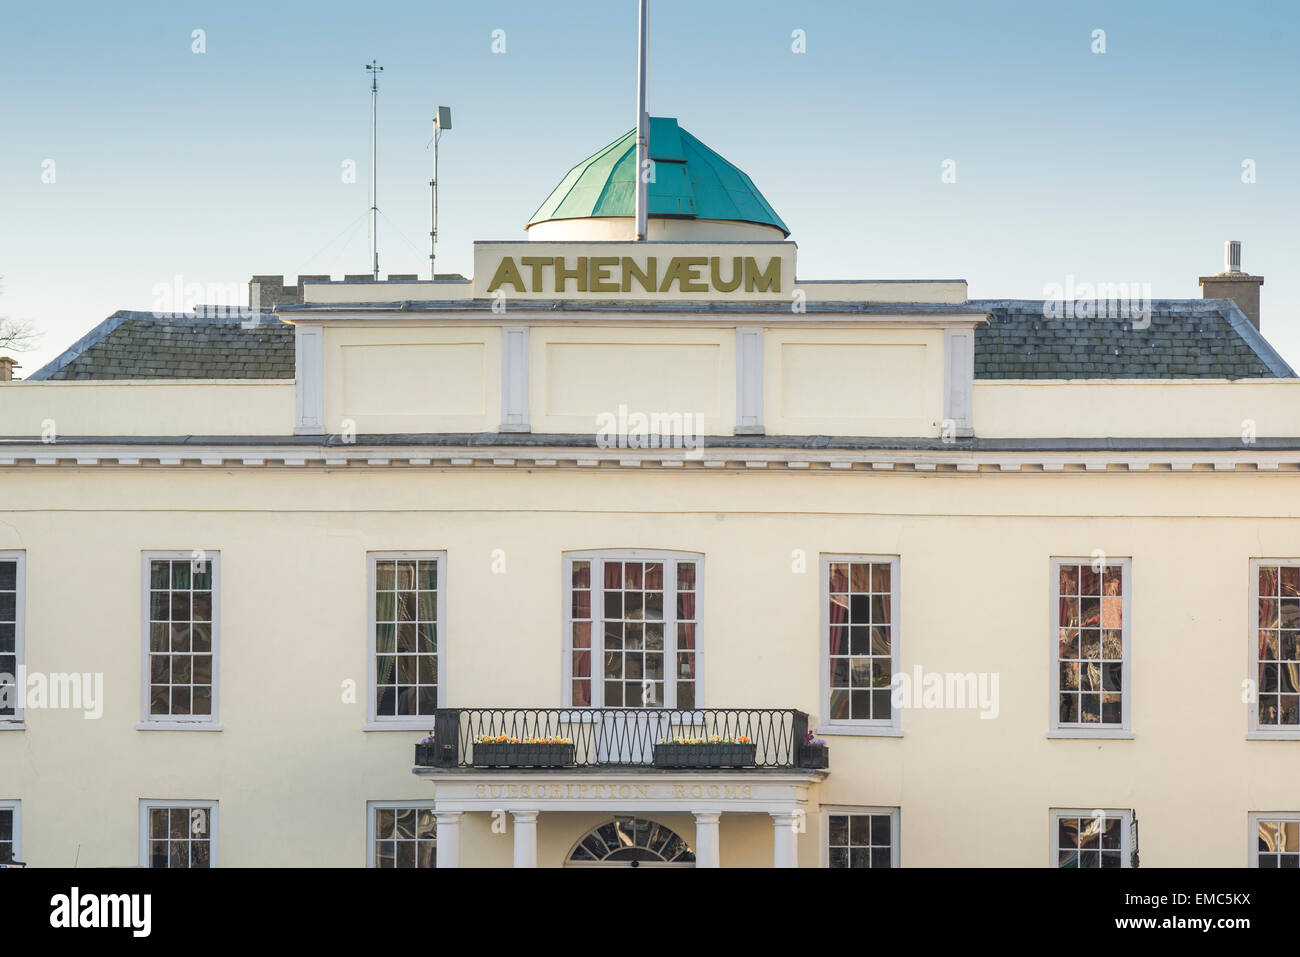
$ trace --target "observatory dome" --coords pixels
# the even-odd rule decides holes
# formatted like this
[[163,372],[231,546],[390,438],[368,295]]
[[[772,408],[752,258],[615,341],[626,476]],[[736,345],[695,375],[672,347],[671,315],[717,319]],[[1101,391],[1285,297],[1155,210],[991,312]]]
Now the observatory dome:
[[[674,118],[650,117],[649,155],[653,162],[654,180],[648,184],[649,240],[682,241],[780,241],[791,232],[744,172],[680,127]],[[530,219],[526,227],[531,241],[613,241],[634,239],[636,136],[634,129],[572,168]]]

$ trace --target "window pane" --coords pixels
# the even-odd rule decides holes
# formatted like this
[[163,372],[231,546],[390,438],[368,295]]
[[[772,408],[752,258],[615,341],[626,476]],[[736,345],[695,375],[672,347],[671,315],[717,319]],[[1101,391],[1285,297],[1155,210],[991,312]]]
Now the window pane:
[[830,624],[827,652],[830,681],[830,712],[832,720],[861,720],[890,721],[893,713],[889,690],[892,676],[891,591],[892,582],[891,565],[886,562],[847,562],[830,564],[825,584],[829,598]]
[[[212,716],[212,598],[211,587],[213,559],[200,562],[187,559],[151,560],[149,610],[151,618],[148,637],[150,655],[148,673],[149,715],[156,717]],[[195,650],[203,655],[197,660],[190,654]]]
[[1282,596],[1295,596],[1300,595],[1300,566],[1290,565],[1292,566],[1280,566],[1274,577],[1279,586],[1278,593]]
[[1125,864],[1123,857],[1123,840],[1129,826],[1127,815],[1108,814],[1103,817],[1062,814],[1057,817],[1053,832],[1054,849],[1059,868],[1122,868]]
[[377,560],[375,564],[375,619],[373,623],[375,675],[374,697],[376,718],[433,714],[437,707],[439,672],[437,638],[438,562],[431,559]]
[[382,868],[399,868],[432,867],[436,862],[436,822],[433,810],[410,807],[396,808],[372,808],[375,835],[374,854],[374,866]]
[[212,810],[205,806],[176,806],[149,808],[149,867],[207,868],[211,866]]
[[196,623],[191,625],[189,629],[191,649],[196,652],[205,653],[212,651],[212,625],[208,623]]
[[1256,655],[1260,693],[1256,716],[1258,725],[1279,727],[1300,725],[1300,630],[1296,630],[1300,623],[1300,565],[1260,565],[1258,572],[1258,619],[1261,626],[1257,636]]
[[575,707],[589,707],[591,704],[591,684],[589,680],[574,680],[572,687],[572,702]]
[[1078,565],[1079,583],[1079,596],[1100,596],[1101,577],[1098,568],[1091,563]]
[[1061,565],[1055,582],[1057,589],[1055,600],[1059,618],[1057,679],[1059,692],[1057,720],[1060,725],[1089,724],[1123,726],[1123,661],[1126,650],[1123,629],[1122,564],[1073,563]]
[[892,867],[892,818],[888,813],[861,813],[833,814],[828,816],[826,836],[828,865],[833,868],[850,867]]

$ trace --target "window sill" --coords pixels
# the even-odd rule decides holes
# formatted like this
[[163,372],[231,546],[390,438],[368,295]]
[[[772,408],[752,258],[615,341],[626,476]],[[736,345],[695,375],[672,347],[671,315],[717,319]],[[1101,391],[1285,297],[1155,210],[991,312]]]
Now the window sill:
[[140,722],[136,726],[137,731],[184,731],[207,732],[220,732],[223,728],[217,723],[160,721]]
[[0,722],[0,732],[7,731],[26,731],[26,726],[25,721],[19,721],[5,720]]
[[402,722],[384,722],[368,721],[361,730],[368,732],[377,731],[412,732],[422,732],[427,734],[432,730],[433,716],[428,716],[429,720],[418,723]]
[[1104,729],[1068,728],[1049,730],[1046,734],[1047,739],[1094,739],[1131,740],[1136,737],[1130,729]]
[[1296,731],[1279,732],[1271,731],[1261,731],[1257,730],[1248,732],[1246,736],[1246,740],[1289,741],[1300,741],[1300,730]]
[[818,736],[851,736],[874,737],[904,737],[901,728],[889,726],[841,726],[822,727],[815,730],[814,734]]

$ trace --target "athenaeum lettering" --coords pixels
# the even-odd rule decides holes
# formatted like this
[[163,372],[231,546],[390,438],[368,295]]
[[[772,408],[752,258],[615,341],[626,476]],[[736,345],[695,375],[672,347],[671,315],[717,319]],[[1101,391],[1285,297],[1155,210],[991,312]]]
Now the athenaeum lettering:
[[578,256],[571,259],[561,256],[504,256],[497,265],[487,288],[488,294],[509,288],[518,294],[543,293],[563,294],[574,291],[581,293],[728,293],[742,290],[746,293],[782,293],[782,257],[773,255],[760,267],[758,256],[673,256],[662,267],[658,256],[645,257],[644,266],[631,256]]

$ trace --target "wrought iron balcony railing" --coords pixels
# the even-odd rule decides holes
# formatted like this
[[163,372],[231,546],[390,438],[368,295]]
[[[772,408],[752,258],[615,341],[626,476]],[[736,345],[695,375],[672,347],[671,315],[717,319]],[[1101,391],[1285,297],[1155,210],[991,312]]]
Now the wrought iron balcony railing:
[[663,754],[657,763],[654,750],[662,741],[677,739],[746,739],[753,749],[742,764],[728,765],[770,769],[826,766],[807,756],[808,714],[794,709],[757,709],[511,708],[450,708],[436,711],[432,767],[457,768],[492,766],[481,743],[476,757],[475,743],[485,737],[503,737],[517,741],[563,739],[571,746],[560,763],[568,767],[619,767],[662,766]]

